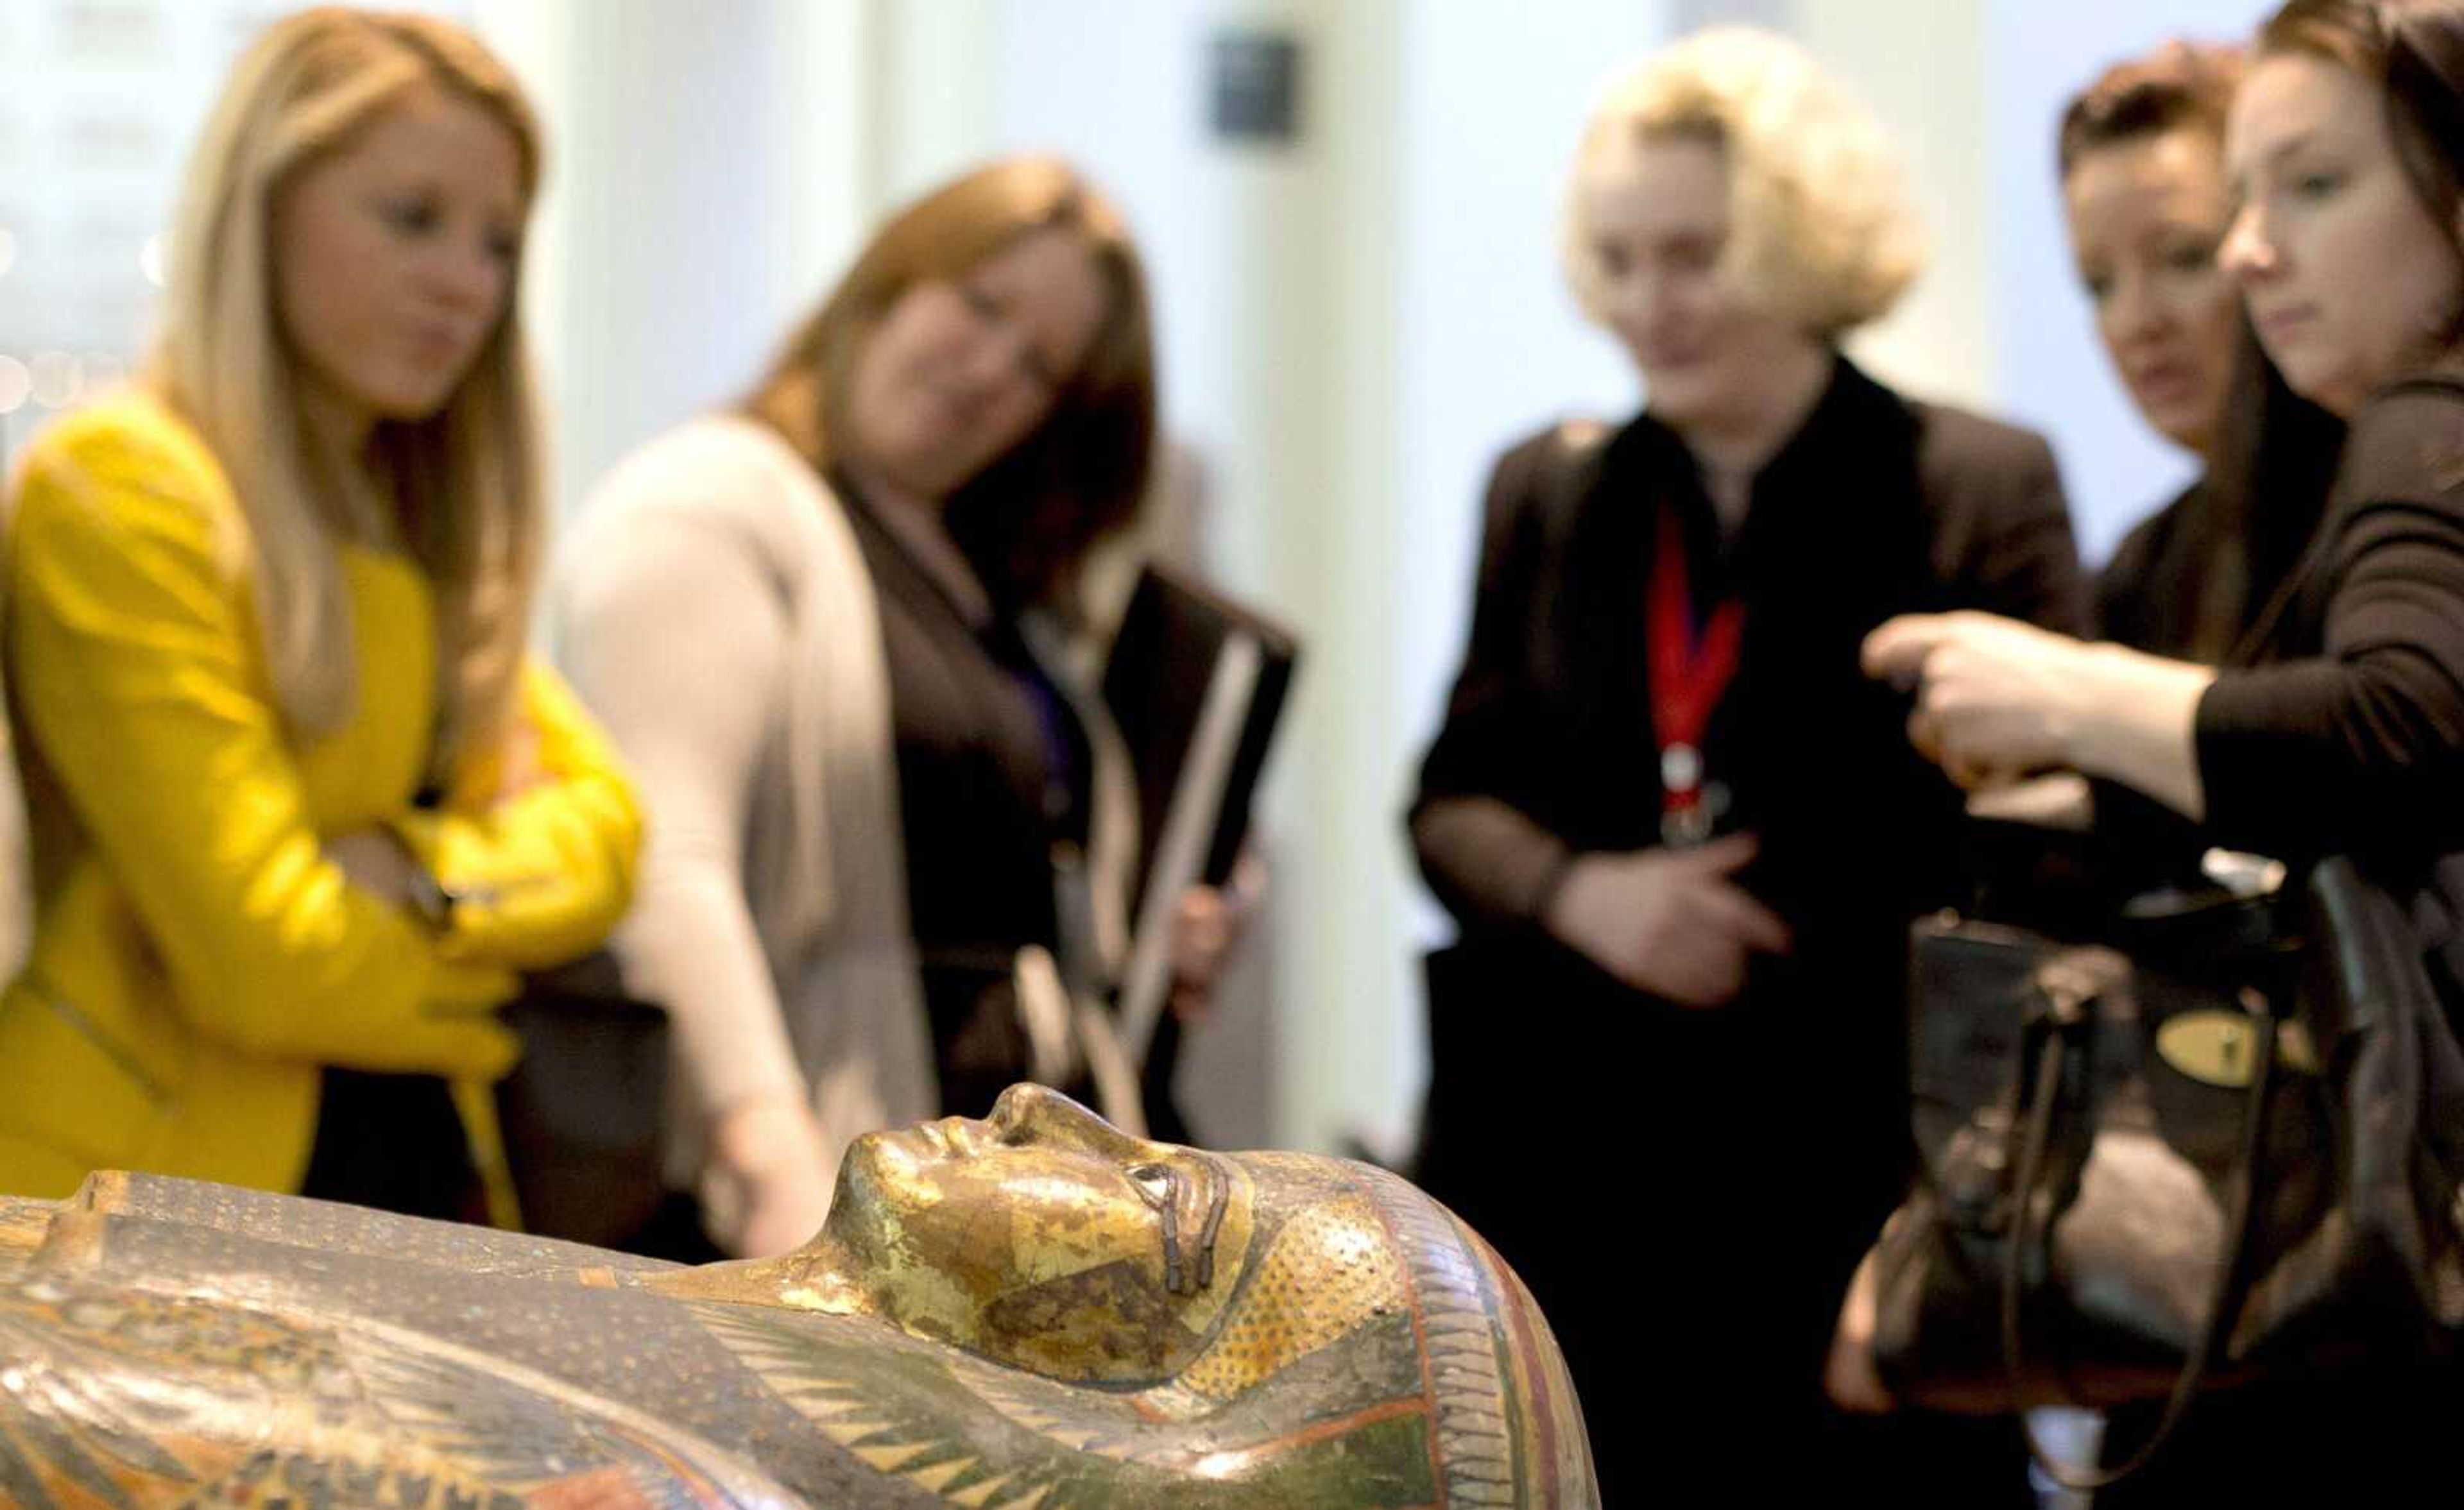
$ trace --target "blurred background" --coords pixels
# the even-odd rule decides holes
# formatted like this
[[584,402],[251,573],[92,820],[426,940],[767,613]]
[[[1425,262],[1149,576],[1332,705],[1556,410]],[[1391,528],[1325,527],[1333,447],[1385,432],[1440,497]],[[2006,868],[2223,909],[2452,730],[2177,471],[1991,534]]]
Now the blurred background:
[[[1415,757],[1431,732],[1461,644],[1485,468],[1506,441],[1561,415],[1624,416],[1642,400],[1623,356],[1579,318],[1556,271],[1556,222],[1567,160],[1601,77],[1655,43],[1707,23],[1750,22],[1797,35],[1881,116],[1898,142],[1934,239],[1932,267],[1903,309],[1851,349],[1894,386],[2010,415],[2053,436],[2091,560],[2190,471],[2134,419],[2096,347],[2059,225],[2051,137],[2061,101],[2106,63],[2167,36],[2241,37],[2269,7],[2251,0],[473,0],[422,6],[477,28],[525,77],[547,124],[551,158],[523,294],[548,392],[561,509],[626,450],[683,417],[737,394],[883,211],[985,155],[1032,147],[1068,155],[1110,189],[1133,220],[1157,297],[1173,502],[1213,577],[1301,631],[1309,651],[1260,812],[1273,885],[1221,1013],[1184,1051],[1184,1099],[1209,1142],[1401,1150],[1423,1080],[1417,953],[1443,930],[1412,872],[1397,822]],[[50,417],[122,378],[143,344],[179,168],[230,57],[282,5],[257,0],[0,0],[0,463]]]

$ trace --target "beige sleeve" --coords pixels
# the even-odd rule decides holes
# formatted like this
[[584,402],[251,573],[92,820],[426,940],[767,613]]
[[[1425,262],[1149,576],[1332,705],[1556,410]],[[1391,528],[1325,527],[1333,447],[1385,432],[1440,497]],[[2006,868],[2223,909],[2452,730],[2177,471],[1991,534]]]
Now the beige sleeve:
[[710,1115],[755,1097],[806,1095],[744,888],[742,845],[748,801],[771,722],[780,711],[779,682],[789,632],[786,605],[750,541],[723,524],[680,511],[633,509],[613,528],[583,528],[584,546],[561,562],[564,660],[572,684],[616,743],[637,781],[649,824],[634,908],[612,942],[631,989],[668,1008],[693,1104]]

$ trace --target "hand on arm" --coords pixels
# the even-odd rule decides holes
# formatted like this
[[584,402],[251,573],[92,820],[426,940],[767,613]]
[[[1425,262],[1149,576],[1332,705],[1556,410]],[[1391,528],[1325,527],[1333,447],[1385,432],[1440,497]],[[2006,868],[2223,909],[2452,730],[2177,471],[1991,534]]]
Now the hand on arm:
[[1750,835],[1734,835],[1689,850],[1655,848],[1618,854],[1587,854],[1575,860],[1546,908],[1544,923],[1551,933],[1623,983],[1691,1008],[1727,1005],[1743,989],[1748,962],[1753,953],[1786,953],[1792,945],[1789,931],[1781,920],[1733,882],[1733,877],[1757,852]]
[[1254,850],[1243,849],[1226,886],[1192,886],[1184,892],[1173,918],[1171,1010],[1183,1022],[1194,1026],[1204,1021],[1213,1010],[1215,987],[1231,953],[1247,931],[1266,886],[1266,864]]
[[323,843],[324,856],[341,868],[346,880],[360,890],[401,908],[410,906],[418,864],[391,831],[371,825],[330,838]]
[[631,786],[607,741],[553,672],[537,663],[524,667],[517,711],[500,750],[456,781],[457,790],[444,809],[409,812],[391,826],[418,865],[447,888],[465,896],[440,946],[449,957],[532,970],[561,964],[596,948],[624,913],[632,894],[642,824]]
[[1972,792],[1966,802],[1967,812],[1972,818],[2073,832],[2086,832],[2095,825],[2095,797],[2089,782],[2075,773],[2055,773]]
[[1918,693],[1908,728],[1911,741],[1962,787],[1972,793],[2001,787],[2048,771],[2068,770],[2124,782],[2193,819],[2205,806],[2193,733],[2198,702],[2216,675],[2211,668],[2149,656],[2110,644],[2087,644],[1992,615],[1964,612],[1895,617],[1868,636],[1861,654],[1868,673]]
[[10,555],[10,666],[25,715],[24,737],[50,765],[97,853],[123,889],[196,1029],[253,1054],[369,1068],[493,1077],[510,1064],[517,1048],[487,1013],[513,992],[510,974],[441,960],[431,938],[385,894],[391,870],[383,853],[356,841],[343,846],[372,884],[354,886],[316,833],[287,730],[253,667],[253,629],[216,550],[209,479],[140,429],[99,422],[38,452],[20,490]]
[[821,1130],[811,1108],[799,1097],[759,1097],[737,1104],[713,1118],[709,1132],[710,1156],[702,1175],[702,1200],[714,1240],[738,1258],[765,1258],[793,1251],[814,1236],[825,1219],[833,1193],[825,1168]]
[[1825,1390],[1834,1403],[1847,1412],[1865,1414],[1886,1413],[1896,1409],[1896,1402],[1879,1374],[1874,1352],[1878,1316],[1877,1255],[1870,1249],[1855,1271],[1837,1319],[1825,1368]]
[[505,735],[493,799],[497,805],[518,799],[553,780],[556,775],[547,762],[546,747],[539,722],[527,706],[518,711]]

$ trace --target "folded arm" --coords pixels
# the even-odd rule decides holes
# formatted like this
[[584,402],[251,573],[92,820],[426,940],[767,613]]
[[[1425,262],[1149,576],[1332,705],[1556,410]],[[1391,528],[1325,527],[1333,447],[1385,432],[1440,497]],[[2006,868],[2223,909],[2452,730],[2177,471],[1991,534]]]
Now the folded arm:
[[29,465],[12,523],[8,588],[9,667],[26,720],[20,734],[55,777],[81,828],[130,902],[196,1029],[255,1054],[377,1069],[495,1075],[512,1061],[512,1039],[483,1016],[515,987],[505,971],[449,959],[426,929],[403,909],[350,883],[315,828],[288,732],[255,667],[253,617],[221,558],[203,484],[181,457],[101,428],[55,441]]

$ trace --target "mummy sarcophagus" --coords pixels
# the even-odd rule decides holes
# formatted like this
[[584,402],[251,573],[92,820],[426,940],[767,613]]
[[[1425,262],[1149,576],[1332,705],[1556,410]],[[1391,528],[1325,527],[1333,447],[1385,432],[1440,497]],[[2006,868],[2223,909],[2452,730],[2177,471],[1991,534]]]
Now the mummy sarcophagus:
[[144,1175],[98,1174],[69,1202],[0,1201],[0,1503],[45,1507],[189,1505],[450,1507],[921,1506],[1584,1506],[1595,1503],[1585,1428],[1553,1339],[1527,1292],[1473,1233],[1401,1179],[1348,1161],[1282,1153],[1216,1154],[1129,1138],[1060,1096],[1022,1085],[984,1122],[950,1120],[862,1140],[849,1155],[827,1226],[782,1259],[684,1268],[573,1245]]

